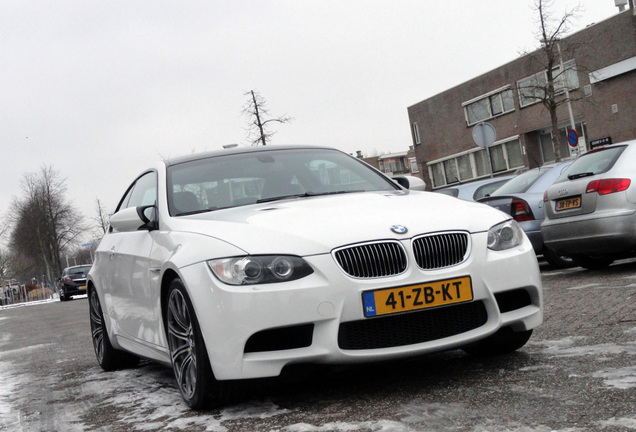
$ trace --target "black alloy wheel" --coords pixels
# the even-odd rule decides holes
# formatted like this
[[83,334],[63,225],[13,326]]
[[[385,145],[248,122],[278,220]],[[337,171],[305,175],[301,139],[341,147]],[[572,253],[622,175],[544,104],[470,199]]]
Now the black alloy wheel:
[[178,387],[185,402],[193,409],[200,409],[225,402],[228,398],[229,383],[222,381],[216,381],[212,372],[206,348],[194,309],[181,279],[175,279],[171,282],[168,293],[165,319],[172,365]]
[[598,270],[606,268],[610,266],[614,262],[616,258],[611,255],[603,256],[581,255],[572,255],[571,257],[574,263],[577,265],[590,270]]
[[543,252],[543,256],[546,261],[554,268],[559,269],[569,268],[574,266],[574,263],[572,259],[566,256],[561,255],[551,250],[544,246]]
[[136,366],[139,362],[140,358],[129,353],[118,350],[113,347],[108,336],[107,330],[105,326],[103,314],[97,291],[93,288],[89,288],[89,308],[91,333],[94,349],[98,363],[103,370],[110,371],[122,368]]
[[462,348],[467,354],[479,357],[486,357],[502,355],[516,351],[525,345],[531,337],[533,330],[521,331],[514,331],[508,327],[504,327],[492,335],[484,339]]

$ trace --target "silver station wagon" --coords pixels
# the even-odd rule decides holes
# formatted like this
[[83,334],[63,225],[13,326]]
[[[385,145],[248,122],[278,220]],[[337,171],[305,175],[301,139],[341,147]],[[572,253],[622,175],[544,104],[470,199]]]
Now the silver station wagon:
[[607,267],[619,257],[636,255],[636,188],[634,184],[636,177],[636,139],[594,150],[581,156],[548,188],[544,196],[545,212],[545,220],[541,228],[545,245],[558,253],[571,257],[576,264],[586,268],[593,269]]

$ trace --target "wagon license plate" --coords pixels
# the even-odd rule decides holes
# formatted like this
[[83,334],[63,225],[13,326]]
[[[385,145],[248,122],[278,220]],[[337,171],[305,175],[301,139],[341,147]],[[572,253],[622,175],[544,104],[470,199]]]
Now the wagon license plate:
[[377,316],[422,309],[464,302],[473,301],[473,290],[470,276],[463,277],[407,286],[363,292],[363,304],[365,317]]
[[575,197],[572,197],[559,200],[556,202],[555,211],[561,211],[581,207],[581,199],[580,195]]

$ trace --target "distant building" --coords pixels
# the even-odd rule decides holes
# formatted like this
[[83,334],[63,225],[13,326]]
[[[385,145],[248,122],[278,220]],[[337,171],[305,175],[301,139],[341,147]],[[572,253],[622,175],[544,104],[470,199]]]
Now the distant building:
[[408,151],[386,154],[369,157],[364,157],[361,151],[357,151],[357,157],[361,159],[389,176],[406,175],[413,175],[421,178],[421,171],[417,163],[415,155],[414,147],[411,145]]
[[[549,113],[528,90],[528,83],[545,81],[546,71],[539,69],[531,53],[408,108],[416,160],[422,172],[421,176],[432,189],[452,184],[515,171],[544,164],[555,159],[551,136],[551,122]],[[575,33],[561,41],[565,77],[556,84],[569,91],[575,128],[580,138],[578,151],[584,152],[597,144],[616,142],[636,138],[636,17],[630,1],[630,9]],[[473,127],[481,122],[488,122],[496,129],[496,140],[490,148],[490,159],[486,150],[477,146],[472,137]],[[566,134],[571,124],[567,104],[559,105],[557,115],[562,141],[561,156],[571,156]],[[557,74],[561,69],[560,63],[552,70]]]

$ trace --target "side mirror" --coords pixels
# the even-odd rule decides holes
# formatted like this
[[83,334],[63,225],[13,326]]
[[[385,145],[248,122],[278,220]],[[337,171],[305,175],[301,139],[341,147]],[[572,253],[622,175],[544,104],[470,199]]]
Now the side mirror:
[[155,205],[150,205],[146,206],[142,206],[136,207],[137,212],[140,218],[144,223],[139,229],[146,229],[150,231],[158,229],[158,224],[156,216],[156,209]]
[[121,210],[110,217],[110,224],[111,228],[118,232],[130,232],[140,230],[152,230],[157,229],[156,212],[154,204],[149,206],[132,207]]
[[397,176],[393,178],[394,181],[403,187],[407,189],[412,190],[422,191],[426,190],[426,183],[418,177],[405,175],[403,176]]

